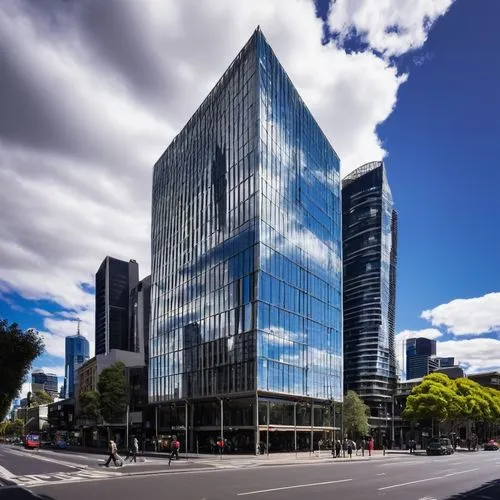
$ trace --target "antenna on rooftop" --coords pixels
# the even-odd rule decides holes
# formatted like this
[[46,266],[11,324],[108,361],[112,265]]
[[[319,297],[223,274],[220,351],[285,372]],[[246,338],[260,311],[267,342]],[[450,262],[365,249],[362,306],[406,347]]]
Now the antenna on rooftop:
[[77,318],[77,335],[80,336],[80,325],[81,321],[80,318]]

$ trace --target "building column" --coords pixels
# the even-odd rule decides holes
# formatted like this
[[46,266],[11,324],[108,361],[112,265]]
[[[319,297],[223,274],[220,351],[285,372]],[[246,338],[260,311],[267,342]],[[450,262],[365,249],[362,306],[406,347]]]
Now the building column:
[[259,401],[258,394],[256,394],[255,403],[255,413],[254,417],[255,427],[255,449],[256,455],[259,455],[260,432],[259,425]]

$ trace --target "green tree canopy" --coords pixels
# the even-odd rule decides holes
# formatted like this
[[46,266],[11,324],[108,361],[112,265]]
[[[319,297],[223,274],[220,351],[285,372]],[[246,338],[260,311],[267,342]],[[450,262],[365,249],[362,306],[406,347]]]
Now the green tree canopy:
[[0,321],[0,379],[1,383],[0,396],[0,419],[4,418],[8,411],[12,400],[16,398],[21,390],[22,384],[27,375],[33,361],[44,352],[44,344],[39,334],[34,330],[22,331],[16,323],[8,324],[7,320],[4,319]]
[[358,435],[367,435],[369,430],[368,420],[369,408],[354,391],[348,391],[344,399],[343,409],[344,427],[345,432],[350,438],[354,438]]
[[466,378],[459,378],[452,380],[444,374],[432,373],[424,378],[420,384],[414,387],[411,394],[407,400],[406,407],[403,413],[403,418],[414,420],[436,419],[440,421],[456,419],[469,419],[477,421],[496,421],[500,419],[500,391],[482,386],[476,382]]
[[98,392],[94,391],[89,391],[83,393],[79,395],[80,413],[83,418],[93,419],[97,418],[100,412],[100,397]]
[[125,373],[125,366],[122,362],[118,362],[103,370],[99,377],[98,386],[101,414],[106,422],[114,422],[123,420],[127,402],[128,391]]
[[46,391],[42,390],[36,390],[32,396],[32,398],[30,406],[32,407],[41,406],[39,405],[49,404],[53,402],[53,399]]
[[407,399],[405,410],[403,412],[403,418],[411,420],[420,420],[431,419],[442,421],[455,418],[460,414],[462,406],[464,402],[462,397],[457,394],[455,381],[451,380],[448,376],[438,373],[433,373],[426,376],[420,384],[414,387],[410,395]]

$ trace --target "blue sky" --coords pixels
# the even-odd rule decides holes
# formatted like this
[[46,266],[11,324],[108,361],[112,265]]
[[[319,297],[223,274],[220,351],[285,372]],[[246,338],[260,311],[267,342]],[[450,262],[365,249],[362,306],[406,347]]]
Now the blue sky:
[[[500,247],[498,189],[500,174],[495,148],[500,134],[500,64],[495,21],[500,18],[499,1],[437,0],[390,0],[383,9],[366,0],[355,2],[317,2],[317,10],[307,2],[259,0],[248,5],[235,2],[203,3],[200,9],[194,2],[148,2],[83,6],[70,2],[48,2],[40,9],[36,2],[6,0],[0,7],[0,43],[17,57],[7,59],[7,78],[0,82],[0,106],[8,111],[0,117],[0,184],[6,186],[0,205],[3,216],[0,222],[0,316],[43,332],[48,352],[34,364],[62,373],[64,336],[75,333],[78,316],[93,348],[93,275],[106,254],[139,260],[141,277],[149,272],[149,215],[152,164],[202,100],[258,24],[343,161],[343,176],[365,162],[384,158],[399,218],[397,313],[398,340],[423,334],[437,339],[439,354],[454,355],[470,371],[500,368],[500,275],[497,264]],[[116,29],[103,29],[108,15]]]

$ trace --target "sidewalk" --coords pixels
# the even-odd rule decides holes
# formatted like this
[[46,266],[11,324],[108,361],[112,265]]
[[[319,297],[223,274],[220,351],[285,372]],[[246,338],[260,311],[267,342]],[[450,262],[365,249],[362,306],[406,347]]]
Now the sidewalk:
[[[190,453],[186,454],[181,452],[179,463],[186,463],[186,459],[192,463],[194,462],[208,466],[223,467],[239,467],[252,466],[305,464],[320,463],[353,462],[395,458],[403,454],[410,456],[409,451],[387,451],[385,456],[382,450],[373,450],[371,458],[366,451],[364,456],[353,453],[352,458],[347,457],[333,458],[330,450],[317,450],[313,453],[308,452],[274,453],[266,454],[257,456],[249,454],[225,454],[221,456],[214,454],[202,454]],[[142,457],[168,460],[170,454],[163,452],[145,452],[144,454],[140,453],[137,457],[139,461]],[[85,453],[97,453],[102,454],[103,450],[70,447],[66,451]]]

